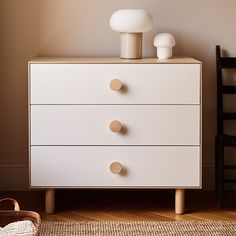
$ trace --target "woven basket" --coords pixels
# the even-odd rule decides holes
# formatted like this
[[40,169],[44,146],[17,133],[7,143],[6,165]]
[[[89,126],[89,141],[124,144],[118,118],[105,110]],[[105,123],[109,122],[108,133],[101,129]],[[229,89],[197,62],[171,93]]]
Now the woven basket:
[[18,221],[28,220],[32,221],[36,229],[36,232],[34,236],[38,236],[40,231],[41,220],[39,214],[35,212],[31,211],[21,211],[19,205],[17,201],[11,198],[3,198],[5,199],[1,199],[0,202],[8,201],[12,202],[14,206],[14,210],[0,210],[0,227],[4,227],[8,224],[11,223]]

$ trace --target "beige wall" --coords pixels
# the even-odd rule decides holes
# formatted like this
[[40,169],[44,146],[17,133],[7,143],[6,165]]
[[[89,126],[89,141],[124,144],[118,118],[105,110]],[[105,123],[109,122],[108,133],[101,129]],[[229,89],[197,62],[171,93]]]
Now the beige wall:
[[177,44],[174,50],[174,55],[191,56],[203,61],[203,98],[204,106],[203,110],[204,134],[203,138],[204,146],[203,150],[204,180],[204,186],[207,190],[213,187],[214,154],[215,116],[215,59],[214,48],[216,44],[220,44],[232,54],[236,55],[236,27],[230,27],[236,20],[235,10],[236,6],[236,0],[198,0],[181,0],[175,1],[169,0],[60,0],[0,0],[0,71],[1,91],[0,95],[1,113],[1,128],[0,179],[0,189],[26,189],[28,184],[27,111],[27,61],[36,55],[75,55],[82,56],[87,55],[92,56],[119,55],[119,35],[109,28],[109,18],[114,11],[121,8],[144,8],[152,14],[155,21],[153,29],[144,35],[144,56],[155,56],[155,49],[152,45],[154,34],[161,32],[170,32],[175,35]]

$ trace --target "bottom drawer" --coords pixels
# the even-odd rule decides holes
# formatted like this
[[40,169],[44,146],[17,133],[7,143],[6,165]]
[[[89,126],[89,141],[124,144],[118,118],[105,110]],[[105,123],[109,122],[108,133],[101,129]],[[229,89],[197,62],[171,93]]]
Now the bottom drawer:
[[[191,188],[197,188],[201,187],[201,171],[200,146],[148,146],[89,146],[31,146],[31,187],[44,187],[71,188],[75,187],[116,188],[124,188],[128,187],[141,188],[174,188],[178,187]],[[118,162],[122,165],[122,170],[120,174],[115,174],[110,171],[110,164],[114,162]]]

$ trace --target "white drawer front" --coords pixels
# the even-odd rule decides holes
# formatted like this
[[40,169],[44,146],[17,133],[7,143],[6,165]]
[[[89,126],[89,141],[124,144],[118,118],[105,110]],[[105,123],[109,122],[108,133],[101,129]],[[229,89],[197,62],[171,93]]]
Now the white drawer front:
[[[31,104],[200,104],[200,90],[201,64],[30,64]],[[125,88],[120,92],[115,92],[109,88],[109,83],[113,78],[119,78],[122,82]]]
[[[121,105],[31,105],[31,145],[200,145],[200,105]],[[114,133],[109,130],[109,123],[113,120],[120,120],[124,127],[124,133]]]
[[[145,187],[185,187],[198,188],[201,186],[200,171],[201,167],[200,154],[200,147],[118,147],[83,147],[73,146],[69,147],[63,146],[58,147],[52,146],[41,146],[39,147],[31,147],[31,186],[38,187]],[[111,173],[109,169],[110,164],[115,161],[121,163],[124,170],[122,175]]]

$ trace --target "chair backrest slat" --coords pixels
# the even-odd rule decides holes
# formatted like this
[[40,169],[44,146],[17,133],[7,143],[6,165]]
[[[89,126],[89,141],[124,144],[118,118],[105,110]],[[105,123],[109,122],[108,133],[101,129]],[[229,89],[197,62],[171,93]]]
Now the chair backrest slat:
[[228,68],[228,69],[232,68],[236,68],[236,57],[222,57],[220,58],[221,64],[221,68]]
[[223,86],[223,94],[236,94],[236,86]]

